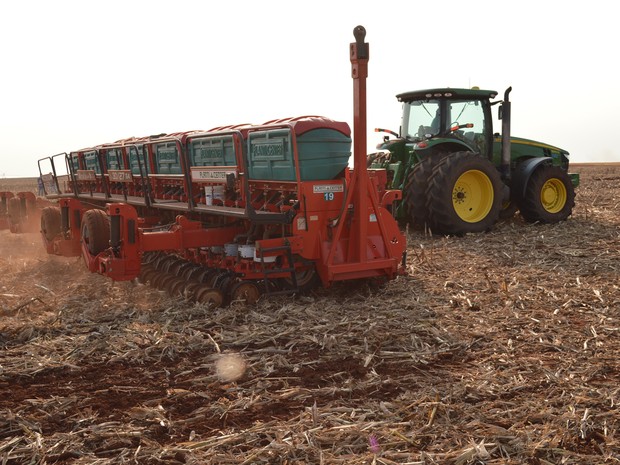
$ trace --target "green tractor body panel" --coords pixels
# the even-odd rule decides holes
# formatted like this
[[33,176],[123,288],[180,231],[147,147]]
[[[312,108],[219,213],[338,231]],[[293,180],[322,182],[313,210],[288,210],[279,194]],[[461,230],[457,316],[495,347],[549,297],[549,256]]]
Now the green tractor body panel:
[[[569,160],[569,152],[555,146],[534,140],[516,137],[511,137],[511,160],[513,165],[518,163],[522,159],[543,157],[547,157],[551,159],[554,166],[559,166],[568,170]],[[500,136],[494,137],[493,152],[493,160],[496,165],[499,165],[501,159],[502,141]]]
[[[400,137],[391,140],[387,135],[383,142],[377,145],[378,152],[368,156],[368,169],[387,169],[390,188],[405,190],[413,168],[427,157],[441,157],[447,154],[465,151],[476,153],[488,159],[500,170],[502,162],[502,138],[493,128],[491,108],[498,103],[501,109],[504,101],[492,101],[499,93],[492,90],[449,88],[436,88],[402,93],[396,96],[399,101],[403,103],[403,110]],[[579,186],[579,174],[568,174],[569,162],[569,152],[547,143],[510,136],[510,172],[518,171],[521,165],[532,159],[544,159],[544,164],[561,168],[570,178],[573,187]],[[402,221],[407,221],[408,209],[405,201],[398,204],[395,209],[396,217]],[[502,180],[511,190],[510,174],[502,173]]]

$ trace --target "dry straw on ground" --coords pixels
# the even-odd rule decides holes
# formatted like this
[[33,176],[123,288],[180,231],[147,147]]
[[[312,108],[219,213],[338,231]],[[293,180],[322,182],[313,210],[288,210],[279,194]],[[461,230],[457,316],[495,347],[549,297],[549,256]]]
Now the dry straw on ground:
[[[79,260],[45,256],[36,235],[0,234],[0,464],[258,464],[585,464],[620,463],[620,168],[581,167],[582,180],[573,217],[558,225],[527,225],[518,218],[500,224],[490,233],[456,238],[428,237],[417,231],[409,234],[408,275],[379,289],[347,285],[302,298],[261,301],[256,307],[215,309],[171,299],[154,289],[131,283],[116,283],[86,272]],[[221,357],[239,357],[243,367],[228,377],[216,368]]]

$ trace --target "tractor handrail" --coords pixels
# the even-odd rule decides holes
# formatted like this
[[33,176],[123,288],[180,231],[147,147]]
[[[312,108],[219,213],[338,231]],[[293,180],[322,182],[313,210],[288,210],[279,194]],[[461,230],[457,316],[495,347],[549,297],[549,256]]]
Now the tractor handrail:
[[[57,193],[59,194],[61,193],[60,186],[58,182],[58,177],[55,166],[54,159],[59,156],[64,156],[66,165],[68,173],[73,178],[73,173],[68,163],[68,155],[66,152],[62,152],[48,157],[44,157],[38,160],[39,177],[42,181],[44,175],[41,169],[41,161],[45,160],[49,160],[52,171],[52,175],[54,183],[55,184]],[[46,197],[48,195],[47,190],[43,182],[43,192]]]

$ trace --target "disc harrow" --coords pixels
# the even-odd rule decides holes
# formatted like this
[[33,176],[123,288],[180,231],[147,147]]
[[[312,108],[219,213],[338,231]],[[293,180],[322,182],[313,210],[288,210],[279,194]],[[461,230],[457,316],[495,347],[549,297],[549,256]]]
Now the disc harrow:
[[[264,293],[264,284],[260,282],[253,282],[241,280],[229,271],[205,267],[191,262],[171,254],[149,254],[144,258],[138,278],[139,282],[166,292],[173,297],[180,297],[190,301],[209,304],[217,307],[234,302],[255,305]],[[278,290],[284,290],[285,281],[283,285]]]

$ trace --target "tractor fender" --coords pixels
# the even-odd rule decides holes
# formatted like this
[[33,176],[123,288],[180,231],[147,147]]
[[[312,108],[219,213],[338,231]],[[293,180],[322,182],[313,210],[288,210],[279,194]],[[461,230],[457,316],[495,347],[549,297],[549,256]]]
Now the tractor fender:
[[520,199],[524,198],[528,183],[532,175],[539,166],[548,163],[552,163],[552,157],[537,157],[535,158],[530,158],[518,164],[512,176],[511,189],[513,197]]
[[448,152],[450,153],[460,151],[471,151],[476,152],[476,149],[457,138],[441,138],[437,139],[426,140],[416,144],[413,147],[415,152],[425,153],[422,151],[427,151],[429,152],[439,150],[443,152]]

